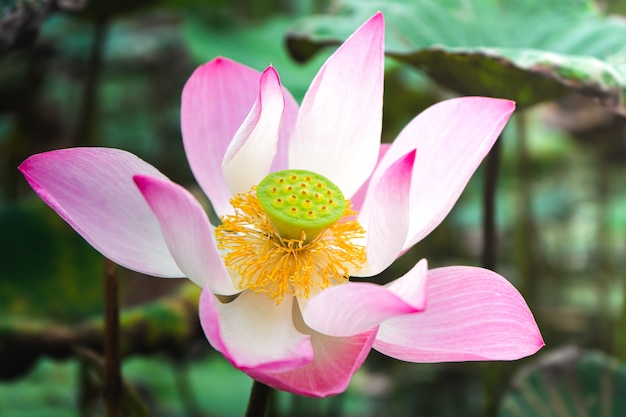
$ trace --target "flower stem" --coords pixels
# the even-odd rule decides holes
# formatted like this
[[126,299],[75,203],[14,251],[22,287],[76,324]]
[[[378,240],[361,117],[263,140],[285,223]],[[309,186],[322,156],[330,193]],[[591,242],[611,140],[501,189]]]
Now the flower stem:
[[121,363],[119,343],[119,314],[118,281],[117,268],[115,264],[109,260],[105,258],[104,269],[104,318],[105,322],[104,343],[104,391],[103,396],[106,413],[106,417],[122,417],[122,394],[121,371]]
[[246,412],[245,417],[264,417],[266,413],[268,406],[270,394],[272,390],[270,387],[255,380],[254,380]]
[[99,88],[109,23],[108,18],[104,17],[95,18],[93,37],[86,75],[83,88],[82,97],[82,103],[79,109],[79,113],[73,139],[74,146],[86,146],[94,143],[93,135],[97,112]]
[[621,312],[617,320],[617,325],[616,329],[615,342],[614,352],[616,357],[622,361],[626,361],[626,269],[623,273],[622,296],[622,305]]
[[495,142],[495,143],[487,157],[484,176],[483,203],[483,221],[482,225],[483,235],[483,241],[481,265],[482,267],[493,270],[495,269],[497,256],[496,250],[497,246],[496,219],[496,191],[499,169],[501,152],[500,139]]

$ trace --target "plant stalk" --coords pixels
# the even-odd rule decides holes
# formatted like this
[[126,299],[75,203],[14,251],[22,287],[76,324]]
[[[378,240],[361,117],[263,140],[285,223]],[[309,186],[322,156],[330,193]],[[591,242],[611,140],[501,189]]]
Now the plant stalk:
[[103,393],[105,412],[106,417],[122,417],[122,390],[121,367],[120,342],[119,305],[119,291],[117,267],[112,261],[105,259],[104,264],[104,324],[105,328],[104,337],[104,391]]
[[268,406],[270,395],[272,390],[270,387],[255,380],[254,380],[246,412],[245,417],[264,417],[266,413]]

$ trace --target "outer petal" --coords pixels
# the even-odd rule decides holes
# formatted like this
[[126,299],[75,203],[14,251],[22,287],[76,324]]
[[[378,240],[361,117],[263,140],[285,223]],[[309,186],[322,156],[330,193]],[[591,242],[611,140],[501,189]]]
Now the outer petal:
[[417,310],[423,310],[426,306],[426,296],[427,294],[426,287],[428,272],[428,264],[426,259],[421,259],[408,273],[386,285],[389,290],[411,303]]
[[385,354],[401,360],[413,362],[438,362],[484,360],[513,360],[533,354],[544,345],[535,321],[523,298],[509,282],[494,272],[480,268],[456,266],[431,270],[428,274],[428,304],[425,311],[393,318],[381,324],[374,348]]
[[232,211],[229,201],[232,195],[225,181],[222,171],[222,161],[230,142],[252,107],[258,94],[260,72],[230,60],[219,57],[197,68],[186,83],[182,92],[181,115],[181,128],[186,154],[192,170],[198,182],[210,199],[218,215]]
[[382,14],[377,13],[360,27],[328,60],[320,70],[304,98],[289,149],[289,167],[307,169],[323,174],[336,183],[347,197],[352,196],[369,176],[376,164],[379,147],[382,121],[384,22]]
[[162,277],[184,277],[170,254],[163,238],[156,218],[134,183],[133,175],[143,174],[166,180],[166,177],[150,165],[130,153],[116,149],[96,148],[74,148],[54,151],[31,156],[18,167],[36,193],[98,251],[118,264],[139,272]]
[[301,333],[294,327],[292,316],[293,298],[285,298],[279,305],[263,294],[258,295],[251,291],[245,291],[230,303],[222,303],[205,287],[200,299],[200,320],[206,336],[213,347],[220,352],[236,367],[247,373],[256,372],[282,372],[307,365],[313,360],[313,349],[309,336]]
[[[367,192],[370,182],[370,178],[369,178],[354,195],[350,199],[353,205],[353,209],[358,212],[360,212],[363,206]],[[379,148],[378,163],[380,162],[388,150],[391,144],[385,143],[381,143]]]
[[299,105],[288,90],[283,86],[284,109],[281,122],[276,154],[270,172],[284,170],[288,168],[288,148],[293,131],[294,130],[299,110]]
[[307,325],[319,332],[331,336],[352,336],[373,329],[386,320],[399,315],[414,313],[423,309],[425,302],[425,286],[427,269],[425,259],[403,277],[397,280],[391,285],[387,287],[369,283],[349,283],[328,288],[309,300],[303,312],[303,317]]
[[284,102],[282,90],[277,72],[270,66],[261,76],[258,98],[249,114],[235,135],[226,152],[223,163],[223,170],[226,181],[232,193],[246,192],[254,185],[259,183],[269,172],[276,153],[279,133],[279,128],[284,108]]
[[380,273],[394,261],[400,253],[406,239],[410,219],[409,206],[410,191],[412,172],[414,168],[415,151],[411,151],[396,161],[383,172],[381,176],[372,179],[364,205],[359,215],[359,222],[365,227],[367,234],[366,252],[367,256],[367,264],[360,270],[351,274],[355,276],[370,276]]
[[180,186],[168,180],[147,176],[134,176],[134,180],[159,221],[160,227],[171,254],[180,268],[193,282],[202,287],[208,285],[215,294],[231,295],[240,292],[234,286],[215,244],[213,231],[204,210],[194,197],[186,190]]
[[[181,126],[185,150],[192,170],[198,182],[210,199],[218,215],[233,212],[229,202],[232,195],[225,181],[222,169],[222,162],[229,144],[248,114],[258,96],[261,73],[248,67],[225,58],[219,57],[196,69],[183,88],[181,110]],[[280,130],[279,149],[274,162],[276,169],[284,169],[286,165],[286,149],[288,138],[293,130],[298,109],[297,103],[287,91],[283,89],[285,100],[285,112]]]
[[340,338],[323,335],[312,331],[311,338],[315,354],[314,361],[303,367],[286,372],[276,373],[257,371],[249,372],[249,376],[277,389],[288,391],[300,395],[315,397],[325,397],[341,393],[346,390],[352,377],[365,360],[373,343],[377,328],[352,337]]
[[412,216],[408,235],[404,248],[408,248],[427,235],[444,219],[460,195],[470,178],[501,132],[515,107],[513,101],[480,97],[464,97],[441,102],[427,109],[410,122],[399,135],[377,168],[374,177],[379,176],[390,165],[401,156],[413,149],[417,150],[411,190],[411,210]]

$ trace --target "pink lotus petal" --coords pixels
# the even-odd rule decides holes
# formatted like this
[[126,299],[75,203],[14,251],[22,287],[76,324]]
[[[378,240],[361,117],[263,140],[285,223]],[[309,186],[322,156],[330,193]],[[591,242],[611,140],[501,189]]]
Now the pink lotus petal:
[[[350,199],[353,205],[353,209],[358,212],[362,209],[367,192],[371,178],[368,178],[367,180],[359,189]],[[388,150],[391,144],[385,143],[381,143],[380,145],[378,159],[377,164],[380,162]]]
[[289,168],[288,161],[288,148],[290,141],[296,122],[299,110],[299,105],[288,90],[283,86],[284,109],[281,122],[279,136],[276,153],[274,159],[270,172],[284,170]]
[[255,370],[247,373],[255,379],[274,388],[305,396],[316,397],[325,397],[341,393],[346,390],[354,373],[358,370],[366,358],[376,335],[376,328],[353,337],[339,338],[328,336],[313,332],[311,338],[315,356],[313,362],[300,368],[280,373],[274,373]]
[[215,244],[214,234],[204,209],[190,193],[179,185],[167,180],[147,176],[137,175],[134,180],[159,221],[160,227],[171,254],[180,268],[188,278],[201,287],[208,285],[215,294],[230,295],[240,292],[234,286]]
[[200,319],[205,335],[213,347],[220,352],[237,368],[247,373],[256,372],[282,372],[305,366],[313,360],[313,349],[309,336],[301,333],[294,327],[292,318],[293,298],[288,296],[279,305],[264,294],[257,294],[251,291],[244,291],[233,301],[226,303],[221,302],[205,287],[200,298]]
[[166,179],[158,170],[130,153],[116,149],[98,148],[71,148],[33,155],[20,165],[19,169],[36,193],[88,242],[106,257],[127,268],[147,274],[162,277],[184,277],[170,254],[162,235],[156,218],[133,181],[133,176],[141,174]]
[[310,299],[303,310],[303,318],[306,324],[313,329],[329,336],[342,337],[351,336],[371,330],[390,318],[419,311],[423,308],[425,296],[424,286],[426,273],[426,269],[423,262],[420,268],[414,268],[415,273],[408,277],[401,278],[393,288],[362,282],[350,282],[325,289]]
[[258,95],[260,72],[225,58],[219,57],[197,68],[186,83],[182,92],[181,115],[181,127],[185,151],[192,170],[198,182],[211,201],[217,213],[221,215],[233,211],[229,201],[232,195],[225,181],[222,171],[222,162],[229,144],[252,107]]
[[367,257],[366,265],[360,270],[351,274],[355,276],[370,276],[378,274],[391,265],[401,252],[406,238],[410,219],[409,204],[409,195],[412,173],[414,167],[415,150],[400,158],[391,165],[378,177],[372,179],[362,210],[359,214],[358,220],[367,231],[367,241],[366,245]]
[[386,285],[389,290],[401,297],[408,302],[410,302],[412,306],[418,310],[423,310],[426,306],[426,296],[427,294],[426,287],[428,272],[428,265],[426,259],[422,259],[407,273]]
[[374,348],[385,354],[398,359],[413,362],[440,362],[486,360],[514,360],[533,354],[544,345],[535,321],[523,298],[509,282],[494,272],[484,269],[472,267],[455,266],[430,270],[427,279],[428,305],[424,311],[390,319],[381,325]]
[[513,101],[480,97],[462,97],[441,102],[427,109],[410,122],[402,131],[396,139],[378,167],[374,176],[378,176],[382,172],[397,159],[411,150],[417,149],[411,189],[411,209],[412,215],[409,232],[404,248],[409,248],[428,234],[444,219],[460,195],[470,178],[501,132],[515,107]]
[[347,198],[351,197],[367,179],[375,166],[379,149],[382,120],[384,21],[382,14],[377,13],[360,27],[327,61],[316,76],[304,98],[289,149],[289,164],[290,168],[307,169],[324,175],[337,184]]
[[259,183],[270,171],[277,149],[279,129],[284,108],[284,100],[279,78],[274,68],[271,66],[262,73],[258,98],[249,114],[235,135],[226,152],[223,163],[223,170],[226,181],[233,194],[249,191],[251,187]]
[[386,320],[396,316],[417,312],[424,309],[426,302],[426,290],[427,262],[423,259],[406,274],[402,277],[395,280],[385,287],[369,283],[351,282],[325,289],[305,302],[299,302],[303,310],[303,319],[308,326],[321,333],[331,336],[339,337],[352,336],[369,330],[379,325]]

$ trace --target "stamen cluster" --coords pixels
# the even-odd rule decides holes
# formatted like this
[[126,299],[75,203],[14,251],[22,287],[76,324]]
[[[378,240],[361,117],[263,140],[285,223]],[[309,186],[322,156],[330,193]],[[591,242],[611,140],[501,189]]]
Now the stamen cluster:
[[347,200],[347,208],[342,218],[335,222],[311,241],[306,241],[305,233],[298,239],[281,237],[272,224],[256,197],[256,186],[249,192],[235,195],[231,201],[236,213],[224,217],[221,225],[215,230],[218,248],[223,251],[225,264],[240,276],[239,288],[252,290],[258,293],[265,292],[279,304],[286,295],[295,295],[309,298],[314,287],[321,289],[348,281],[350,271],[359,268],[366,261],[365,248],[355,243],[366,234],[356,219],[356,212],[351,209],[351,204]]

